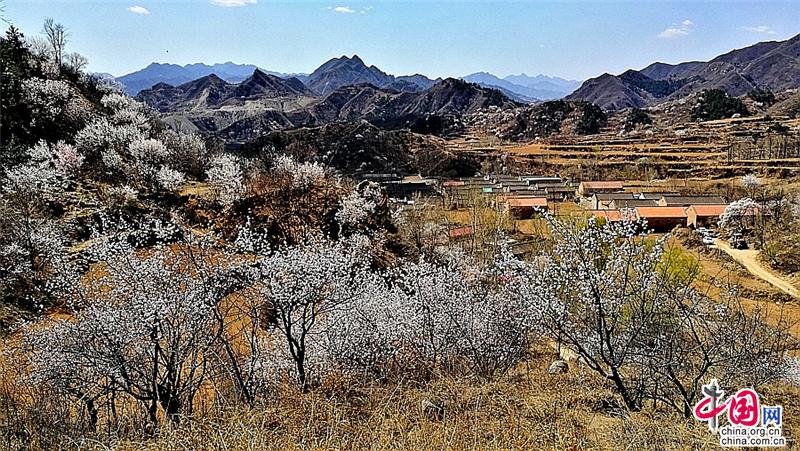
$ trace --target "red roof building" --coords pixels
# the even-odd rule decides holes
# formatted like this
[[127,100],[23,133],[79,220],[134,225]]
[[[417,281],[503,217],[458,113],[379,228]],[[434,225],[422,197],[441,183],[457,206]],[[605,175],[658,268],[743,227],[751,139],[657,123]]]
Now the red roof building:
[[715,226],[719,217],[725,210],[727,206],[726,204],[719,204],[715,205],[691,205],[686,209],[687,217],[687,226],[692,227],[711,226]]
[[608,222],[619,222],[623,221],[623,213],[619,210],[608,209],[606,210],[589,210],[589,214],[593,217],[603,219]]
[[461,227],[457,227],[449,230],[449,237],[452,239],[456,239],[463,238],[474,235],[474,230],[472,226],[463,226]]
[[622,191],[623,189],[623,181],[587,181],[585,182],[581,182],[577,191],[578,196],[585,197],[589,196],[593,193],[608,193]]
[[515,216],[519,218],[528,218],[534,215],[537,211],[544,212],[548,210],[548,200],[544,197],[515,197],[506,199],[506,205],[509,211]]
[[635,209],[637,218],[646,220],[649,229],[659,232],[664,232],[669,231],[678,226],[686,225],[687,215],[685,207],[662,207],[636,207]]

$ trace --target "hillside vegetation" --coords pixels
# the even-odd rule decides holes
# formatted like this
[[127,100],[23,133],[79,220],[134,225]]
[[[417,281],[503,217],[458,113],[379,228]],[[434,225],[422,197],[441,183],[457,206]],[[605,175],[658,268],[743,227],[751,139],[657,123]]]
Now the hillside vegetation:
[[[217,114],[266,99],[276,88],[298,97],[310,94],[296,82],[257,72],[237,85],[211,77],[177,87],[161,86],[139,95],[164,103],[163,114],[122,92],[120,85],[84,73],[85,58],[67,53],[64,27],[48,20],[42,40],[28,40],[12,26],[0,41],[4,76],[2,166],[0,181],[0,299],[3,309],[0,361],[0,443],[7,449],[108,449],[619,448],[666,449],[714,446],[706,425],[691,419],[703,385],[713,377],[727,393],[746,386],[758,389],[764,403],[795,409],[800,382],[793,325],[775,306],[746,303],[736,285],[701,277],[701,265],[664,235],[650,235],[645,223],[542,214],[530,224],[532,248],[527,254],[514,253],[511,214],[479,193],[463,211],[449,211],[417,196],[402,204],[392,202],[381,184],[354,178],[371,172],[473,177],[481,166],[423,132],[489,124],[509,139],[524,140],[559,133],[595,134],[608,125],[605,112],[587,102],[557,101],[522,108],[498,92],[458,80],[446,79],[423,91],[403,92],[365,85],[339,87],[304,111],[319,122],[269,128],[266,110],[222,128]],[[189,130],[175,126],[172,105],[183,112],[203,109]],[[471,233],[460,240],[447,216],[467,216]],[[725,220],[740,225],[749,203]]]

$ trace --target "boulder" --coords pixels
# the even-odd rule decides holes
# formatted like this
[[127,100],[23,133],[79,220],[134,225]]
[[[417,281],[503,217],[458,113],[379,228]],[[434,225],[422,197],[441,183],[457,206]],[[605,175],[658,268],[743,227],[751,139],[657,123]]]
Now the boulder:
[[555,374],[566,373],[568,369],[568,362],[559,359],[552,362],[547,370],[549,374]]

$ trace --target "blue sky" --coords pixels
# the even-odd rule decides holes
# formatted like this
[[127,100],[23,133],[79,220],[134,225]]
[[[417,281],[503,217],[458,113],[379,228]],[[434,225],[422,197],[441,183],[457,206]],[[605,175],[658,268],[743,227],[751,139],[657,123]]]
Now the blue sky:
[[782,40],[800,33],[799,2],[749,1],[494,1],[472,2],[450,1],[349,1],[316,2],[252,0],[5,0],[7,18],[29,35],[38,32],[45,17],[52,17],[70,30],[70,49],[88,56],[91,70],[121,75],[141,68],[153,61],[179,63],[231,61],[256,64],[266,69],[287,72],[309,72],[332,57],[357,53],[366,62],[394,74],[423,73],[430,76],[460,76],[483,70],[503,76],[514,73],[547,74],[582,80],[605,72],[618,73],[628,68],[641,68],[654,61],[676,62],[707,59],[730,50],[766,40]]

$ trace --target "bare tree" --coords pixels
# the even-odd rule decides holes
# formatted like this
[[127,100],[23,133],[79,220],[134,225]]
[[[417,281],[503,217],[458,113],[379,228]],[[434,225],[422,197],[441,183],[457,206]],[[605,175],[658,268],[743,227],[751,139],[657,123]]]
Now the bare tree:
[[75,52],[66,54],[66,64],[76,73],[81,73],[88,65],[88,59],[84,56]]
[[65,28],[62,24],[54,22],[53,18],[47,18],[44,23],[42,31],[46,38],[52,52],[52,56],[59,69],[63,61],[64,51],[69,35]]

